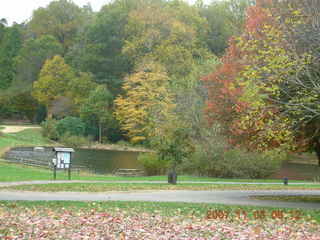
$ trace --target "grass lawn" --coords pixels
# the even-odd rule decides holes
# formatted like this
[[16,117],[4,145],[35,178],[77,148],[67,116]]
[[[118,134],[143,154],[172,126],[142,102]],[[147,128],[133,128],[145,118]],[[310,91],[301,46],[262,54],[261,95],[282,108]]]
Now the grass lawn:
[[301,202],[316,203],[320,203],[320,196],[314,195],[316,196],[312,196],[312,195],[310,196],[257,196],[253,197],[253,199],[266,200],[287,201],[290,202]]
[[298,210],[271,208],[232,206],[227,206],[215,204],[169,203],[131,202],[21,202],[9,202],[1,201],[0,206],[0,239],[7,239],[110,239],[169,239],[173,240],[194,239],[320,239],[320,210]]
[[38,145],[47,145],[51,143],[53,143],[52,142],[42,136],[41,131],[41,129],[27,129],[17,133],[4,133],[0,138],[0,148],[15,146],[25,145],[29,146]]
[[265,185],[251,185],[245,184],[234,185],[222,184],[216,184],[198,183],[194,184],[188,183],[180,183],[176,185],[172,185],[164,183],[64,183],[62,184],[50,184],[24,185],[0,188],[0,190],[7,190],[28,191],[51,192],[67,191],[76,192],[96,192],[119,191],[125,191],[148,190],[285,190],[289,189],[294,190],[320,190],[320,185],[289,185],[289,186],[269,184]]
[[[53,180],[53,174],[51,170],[48,170],[39,168],[31,167],[15,164],[0,162],[0,182],[20,181],[43,180]],[[72,175],[72,180],[78,180],[115,181],[128,181],[132,180],[139,181],[167,181],[167,176],[161,176],[139,177],[120,177],[109,175],[97,175],[85,173],[79,173],[74,172]],[[219,181],[230,182],[251,182],[278,183],[282,180],[262,179],[230,179],[212,178],[204,177],[182,176],[178,176],[178,181],[184,181],[215,182]],[[59,171],[57,175],[57,180],[67,180],[67,174],[63,172]],[[309,183],[304,181],[289,181],[292,182],[296,182]]]

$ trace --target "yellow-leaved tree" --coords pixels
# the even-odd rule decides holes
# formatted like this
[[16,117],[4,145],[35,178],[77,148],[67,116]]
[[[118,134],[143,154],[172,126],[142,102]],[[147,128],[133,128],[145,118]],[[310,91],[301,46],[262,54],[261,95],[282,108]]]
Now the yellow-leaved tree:
[[32,95],[41,103],[47,107],[47,118],[52,118],[52,106],[55,100],[57,100],[63,96],[65,96],[66,92],[68,89],[68,85],[71,80],[75,78],[75,74],[71,67],[65,63],[64,59],[60,56],[56,56],[51,59],[47,60],[41,70],[38,80],[34,82]]
[[164,123],[170,119],[173,114],[175,106],[173,102],[173,97],[169,90],[169,78],[164,68],[159,64],[153,62],[144,64],[138,67],[136,72],[126,78],[123,87],[124,94],[118,97],[115,101],[115,116],[120,121],[122,129],[127,132],[128,135],[132,142],[140,142],[146,140],[147,138],[155,135]]

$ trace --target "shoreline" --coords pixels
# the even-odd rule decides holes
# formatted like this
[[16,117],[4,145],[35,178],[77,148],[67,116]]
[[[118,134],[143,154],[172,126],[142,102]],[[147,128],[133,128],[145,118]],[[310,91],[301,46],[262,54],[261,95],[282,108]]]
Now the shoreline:
[[81,149],[85,149],[102,150],[119,151],[137,152],[150,153],[154,153],[155,151],[148,149],[139,147],[123,146],[115,144],[93,144],[95,145],[87,146],[83,146],[79,148]]

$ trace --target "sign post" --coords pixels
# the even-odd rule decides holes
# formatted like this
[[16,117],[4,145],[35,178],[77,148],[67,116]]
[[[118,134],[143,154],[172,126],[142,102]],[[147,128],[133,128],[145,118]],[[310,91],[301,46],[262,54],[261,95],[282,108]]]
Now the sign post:
[[53,175],[55,181],[56,179],[56,159],[53,159]]

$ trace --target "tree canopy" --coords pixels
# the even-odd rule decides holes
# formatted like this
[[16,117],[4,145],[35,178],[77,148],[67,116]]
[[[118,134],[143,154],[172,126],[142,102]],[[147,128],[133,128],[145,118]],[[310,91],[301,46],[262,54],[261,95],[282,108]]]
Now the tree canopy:
[[86,134],[92,134],[99,142],[124,139],[154,147],[160,155],[165,151],[173,159],[186,159],[195,153],[208,160],[213,153],[206,144],[212,148],[220,137],[219,152],[235,149],[246,153],[266,154],[272,151],[285,152],[315,150],[320,155],[320,129],[319,125],[320,107],[319,73],[320,51],[319,14],[320,6],[317,1],[278,0],[224,0],[207,3],[200,1],[193,4],[180,0],[115,0],[106,4],[97,12],[92,11],[90,5],[80,7],[70,0],[56,0],[34,11],[31,19],[23,24],[8,25],[4,19],[0,20],[0,118],[42,119],[44,114],[57,120],[66,117],[80,118],[86,125]]

